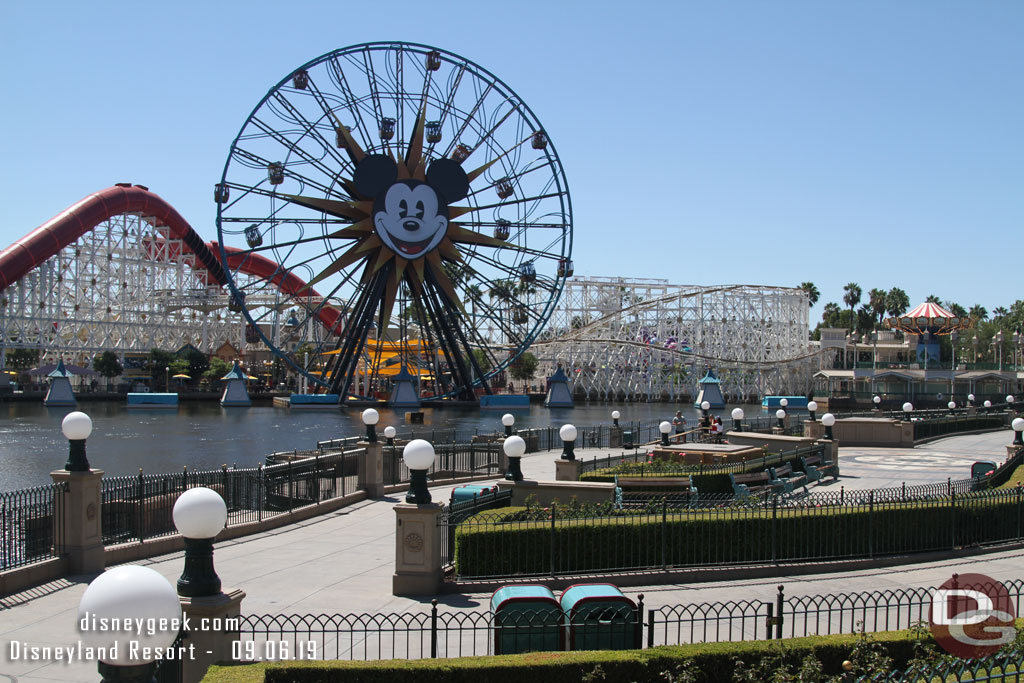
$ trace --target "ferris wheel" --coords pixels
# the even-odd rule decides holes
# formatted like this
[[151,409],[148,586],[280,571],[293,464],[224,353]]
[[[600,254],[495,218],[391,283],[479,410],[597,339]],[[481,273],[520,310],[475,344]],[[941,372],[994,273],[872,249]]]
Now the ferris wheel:
[[548,133],[522,99],[494,75],[463,57],[425,45],[389,42],[356,45],[323,55],[294,70],[268,92],[250,114],[233,143],[215,194],[220,257],[226,268],[233,306],[245,314],[248,340],[261,341],[314,384],[345,399],[375,396],[396,376],[415,376],[430,395],[468,398],[515,360],[539,334],[552,312],[567,277],[573,274],[571,202],[564,172]]

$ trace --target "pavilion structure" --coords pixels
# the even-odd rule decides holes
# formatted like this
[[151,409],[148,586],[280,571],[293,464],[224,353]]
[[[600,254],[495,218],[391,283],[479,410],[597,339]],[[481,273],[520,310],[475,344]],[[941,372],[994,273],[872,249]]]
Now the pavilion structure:
[[[821,345],[836,348],[837,361],[834,368],[824,368],[815,373],[815,393],[840,404],[844,401],[871,406],[873,397],[879,396],[884,407],[898,407],[906,400],[919,407],[933,406],[946,407],[950,400],[960,406],[967,405],[969,395],[974,395],[977,406],[987,399],[1001,403],[1006,395],[1021,393],[1024,374],[1010,363],[977,363],[975,336],[975,356],[959,350],[975,321],[969,318],[957,316],[937,304],[923,303],[904,315],[886,319],[885,329],[862,335],[835,329],[821,330]],[[942,337],[949,337],[949,357],[941,357]]]

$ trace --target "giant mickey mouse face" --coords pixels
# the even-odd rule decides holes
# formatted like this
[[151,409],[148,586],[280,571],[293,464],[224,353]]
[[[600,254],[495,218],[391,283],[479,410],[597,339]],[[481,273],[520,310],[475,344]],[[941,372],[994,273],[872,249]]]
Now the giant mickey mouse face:
[[420,181],[404,180],[390,185],[383,196],[375,202],[373,218],[377,234],[386,245],[398,254],[408,259],[415,259],[436,247],[447,232],[448,214],[446,206],[430,186]]
[[384,244],[398,255],[411,260],[421,257],[438,246],[446,234],[449,223],[448,203],[464,198],[468,193],[469,181],[460,164],[449,159],[437,159],[431,163],[425,174],[426,182],[410,179],[397,180],[397,165],[388,155],[367,155],[357,166],[353,179],[357,190],[363,195],[374,198],[373,221],[376,232]]

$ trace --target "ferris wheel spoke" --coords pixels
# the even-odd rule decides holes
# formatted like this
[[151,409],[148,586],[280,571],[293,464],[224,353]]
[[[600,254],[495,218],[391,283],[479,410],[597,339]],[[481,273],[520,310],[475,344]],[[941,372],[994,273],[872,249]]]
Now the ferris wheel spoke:
[[[266,130],[272,139],[288,150],[289,154],[294,154],[326,177],[332,177],[333,173],[322,161],[308,154],[305,150],[273,130],[269,125],[257,118],[253,118],[254,123],[259,127]],[[294,166],[290,167],[287,161],[284,168],[289,175],[300,176],[310,184],[326,193],[330,193],[328,187],[294,171]]]
[[[344,169],[348,166],[348,161],[338,154],[333,146],[322,138],[316,125],[305,118],[300,111],[291,104],[292,103],[277,92],[275,97],[305,129],[307,135],[316,137],[317,142],[321,145],[326,153],[333,161]],[[324,173],[330,177],[336,174],[337,170],[328,166],[321,164],[320,168]],[[314,99],[320,105],[320,101],[314,95]]]

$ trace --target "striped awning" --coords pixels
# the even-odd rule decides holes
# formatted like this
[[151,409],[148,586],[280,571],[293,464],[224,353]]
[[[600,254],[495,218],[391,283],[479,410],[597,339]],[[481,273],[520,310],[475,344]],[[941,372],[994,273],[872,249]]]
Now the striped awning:
[[934,335],[942,335],[949,334],[957,330],[973,327],[973,320],[967,317],[959,317],[935,303],[926,302],[919,305],[904,315],[886,319],[885,326],[890,329],[898,329],[909,333],[922,335],[929,332]]

